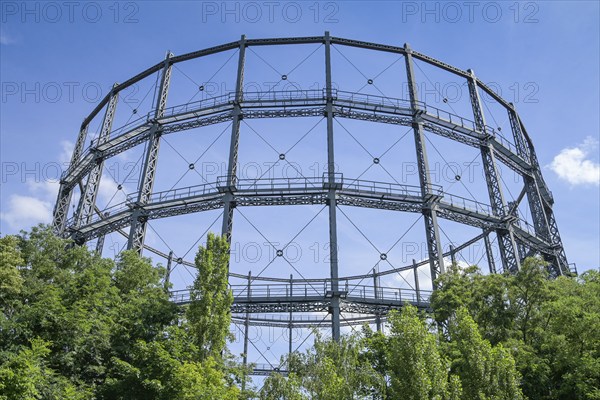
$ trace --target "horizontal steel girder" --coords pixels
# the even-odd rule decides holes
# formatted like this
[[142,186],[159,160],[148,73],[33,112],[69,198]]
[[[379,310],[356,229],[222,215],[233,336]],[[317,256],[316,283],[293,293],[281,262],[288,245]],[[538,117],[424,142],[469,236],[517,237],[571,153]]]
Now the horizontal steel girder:
[[[168,134],[180,131],[229,121],[233,119],[235,92],[226,95],[165,109],[163,116],[159,118],[153,118],[149,115],[141,118],[113,131],[110,138],[102,144],[94,144],[85,150],[80,160],[69,168],[62,176],[61,183],[71,188],[76,184],[99,163],[107,159],[149,140],[153,123],[158,123],[163,134]],[[476,129],[474,122],[423,103],[417,116],[423,123],[423,128],[427,131],[475,147],[489,142],[497,153],[499,159],[512,169],[522,174],[531,175],[531,166],[528,161],[517,155],[513,145],[488,127],[486,134]],[[257,93],[244,93],[244,98],[240,105],[243,118],[314,117],[323,115],[327,100],[324,92],[319,90],[306,90]],[[406,100],[340,91],[334,91],[333,105],[334,116],[338,117],[365,120],[383,123],[410,126],[413,120],[413,112]]]
[[[231,190],[235,206],[310,205],[327,204],[328,182],[325,178],[284,178],[251,180],[238,180],[235,188],[222,187],[220,182],[154,193],[148,198],[148,202],[142,206],[132,200],[137,198],[136,193],[129,195],[129,200],[102,211],[94,216],[89,224],[76,227],[72,219],[67,222],[67,233],[77,242],[85,242],[129,225],[134,212],[144,220],[158,219],[167,217],[223,208],[226,191]],[[435,204],[439,217],[484,229],[507,229],[511,227],[522,241],[544,253],[553,252],[551,244],[518,224],[519,220],[513,217],[500,218],[494,215],[490,206],[485,204],[443,192],[436,186],[437,196],[423,200],[417,187],[388,183],[349,179],[341,177],[336,189],[337,201],[339,205],[419,213]]]

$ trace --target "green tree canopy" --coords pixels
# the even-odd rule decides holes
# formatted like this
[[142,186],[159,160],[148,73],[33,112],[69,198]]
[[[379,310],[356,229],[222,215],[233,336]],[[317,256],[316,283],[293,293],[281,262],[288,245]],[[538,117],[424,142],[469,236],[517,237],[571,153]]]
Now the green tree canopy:
[[272,374],[256,394],[251,387],[243,392],[238,387],[247,372],[227,350],[233,297],[228,285],[229,245],[224,238],[210,234],[195,256],[198,275],[192,287],[190,304],[175,306],[164,287],[165,269],[132,251],[124,251],[114,260],[101,258],[96,252],[54,236],[49,228],[41,225],[19,235],[0,237],[0,400],[28,399],[194,399],[229,400],[247,398],[302,400],[309,399],[334,400],[357,399],[516,400],[525,398],[547,400],[600,399],[600,273],[591,269],[577,278],[567,277],[549,279],[545,263],[539,258],[527,258],[515,275],[483,275],[476,266],[465,268],[454,266],[438,278],[430,309],[421,312],[408,304],[388,315],[384,332],[374,332],[368,327],[343,336],[339,342],[316,336],[314,345],[285,359],[288,375]]

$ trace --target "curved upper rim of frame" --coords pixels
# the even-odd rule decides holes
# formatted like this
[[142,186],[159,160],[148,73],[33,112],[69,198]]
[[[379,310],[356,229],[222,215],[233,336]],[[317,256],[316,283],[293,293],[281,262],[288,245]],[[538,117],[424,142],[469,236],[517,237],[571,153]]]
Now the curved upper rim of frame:
[[[231,42],[176,56],[168,52],[165,59],[121,83],[115,83],[113,87],[83,121],[82,128],[88,125],[109,101],[111,96],[125,89],[165,67],[165,65],[172,65],[182,62],[211,55],[241,47],[290,45],[299,44],[324,44],[327,40],[331,44],[404,55],[408,53],[414,58],[466,79],[473,79],[478,87],[488,95],[508,110],[515,111],[514,105],[507,101],[474,76],[473,70],[464,70],[453,66],[414,50],[406,42],[402,47],[330,36],[328,31],[324,36],[316,36],[258,39],[249,39],[243,34],[239,41]],[[524,131],[525,138],[532,144],[529,135]]]

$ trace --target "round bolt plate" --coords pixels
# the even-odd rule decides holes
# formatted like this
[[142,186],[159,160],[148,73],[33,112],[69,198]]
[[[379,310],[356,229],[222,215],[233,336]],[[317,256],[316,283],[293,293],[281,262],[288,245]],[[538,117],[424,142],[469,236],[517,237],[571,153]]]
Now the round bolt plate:
[[133,109],[132,112],[133,114],[137,114],[138,110],[137,109]]
[[199,86],[199,91],[204,91],[205,89],[204,85],[200,85],[202,86]]
[[387,255],[386,253],[382,253],[381,255],[380,253],[380,259],[383,260],[387,260]]
[[277,249],[276,254],[278,257],[282,257],[283,255],[283,250],[278,250]]
[[279,159],[281,160],[285,160],[285,156],[286,158],[285,153],[284,155],[283,153],[279,155]]
[[287,80],[288,76],[287,78],[287,75],[282,75],[281,79],[283,80]]
[[444,103],[448,103],[448,99],[446,98],[444,98],[443,101]]
[[118,190],[122,190],[122,186],[120,183],[117,187]]
[[195,167],[194,163],[190,163],[192,164],[188,164],[190,165],[188,166],[190,170],[196,169],[195,168]]
[[181,264],[183,263],[183,259],[181,258],[177,258],[176,261],[177,264]]
[[455,178],[456,181],[460,181],[461,180],[461,176],[460,175],[456,175]]
[[373,161],[374,164],[379,164],[380,160],[379,158],[374,158]]
[[369,84],[373,84],[374,80],[373,82],[373,79],[368,79],[367,83]]

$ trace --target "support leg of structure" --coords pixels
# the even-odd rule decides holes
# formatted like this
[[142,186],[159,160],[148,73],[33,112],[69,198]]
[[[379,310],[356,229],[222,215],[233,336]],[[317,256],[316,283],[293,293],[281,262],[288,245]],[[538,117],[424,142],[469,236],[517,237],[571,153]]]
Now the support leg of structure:
[[[506,203],[502,191],[493,148],[489,143],[480,145],[480,149],[486,181],[492,209],[495,215],[501,218],[507,217],[506,210]],[[497,230],[498,241],[502,260],[504,268],[512,273],[516,273],[520,268],[520,264],[514,235],[512,231],[511,223],[508,219],[506,223],[506,228]],[[487,129],[483,112],[482,105],[478,90],[477,80],[472,70],[469,70],[470,75],[468,79],[468,84],[471,104],[474,116],[476,128],[484,135],[490,134]]]
[[[53,229],[56,234],[62,235],[64,231],[69,207],[71,202],[74,184],[68,185],[62,182],[61,182],[57,199],[53,214]],[[84,123],[81,127],[73,153],[71,159],[70,166],[74,166],[78,163],[87,139],[88,125]]]
[[105,239],[105,235],[100,235],[97,240],[96,247],[95,251],[100,255],[102,255]]
[[483,235],[487,261],[488,259],[488,265],[490,274],[494,274],[497,272],[493,255],[493,251],[489,237],[489,232],[484,231],[484,237]]
[[[289,313],[288,336],[288,371],[290,370],[289,359],[290,361],[293,350],[292,346],[293,342],[292,343],[293,337],[293,327],[292,322],[293,314],[292,303],[290,303]],[[290,274],[290,299],[293,298],[293,275]]]
[[327,130],[327,160],[328,188],[329,232],[330,262],[330,275],[332,286],[331,312],[332,318],[332,336],[335,341],[339,341],[340,337],[340,302],[338,264],[337,225],[337,215],[336,217],[337,206],[334,153],[333,120],[333,103],[332,88],[331,65],[331,44],[329,32],[325,32],[325,60],[326,82],[326,95],[327,99],[326,106]]
[[417,263],[415,259],[412,260],[413,264],[413,268],[415,287],[417,304],[421,302],[420,290],[418,272],[418,268]]
[[531,141],[526,134],[525,129],[516,112],[513,107],[509,112],[511,126],[517,147],[517,151],[521,157],[528,160],[532,167],[532,175],[524,178],[533,221],[536,234],[548,240],[552,245],[552,249],[543,253],[544,258],[550,263],[550,271],[553,276],[558,276],[564,274],[577,273],[570,270],[568,262],[552,209],[553,199],[544,181],[534,147]]
[[454,267],[457,263],[455,251],[453,244],[449,246],[450,252],[451,262]]
[[[89,223],[95,210],[96,200],[101,179],[104,161],[100,159],[96,164],[89,174],[85,185],[80,197],[75,217],[75,226],[77,227]],[[113,92],[110,96],[106,109],[102,125],[101,131],[97,140],[97,145],[103,144],[109,138],[113,123],[118,99],[118,93]],[[117,86],[114,84],[113,89]]]
[[405,59],[410,98],[413,115],[413,127],[418,169],[422,196],[425,203],[428,204],[422,211],[423,215],[427,240],[428,252],[432,282],[434,283],[437,277],[444,272],[443,252],[441,250],[441,243],[435,203],[429,201],[432,199],[430,174],[425,143],[423,127],[420,118],[421,111],[419,105],[417,89],[415,82],[413,66],[412,51],[407,43],[405,46]]
[[[152,126],[149,138],[149,142],[145,156],[140,177],[138,191],[138,195],[135,206],[141,208],[148,202],[152,193],[155,179],[162,128],[156,121]],[[172,67],[170,60],[173,54],[167,53],[162,71],[159,89],[154,111],[154,116],[157,119],[162,117],[167,104],[167,99],[169,90]],[[140,254],[142,253],[145,239],[147,220],[145,219],[132,218],[127,249],[134,249]]]
[[171,250],[168,255],[167,263],[166,268],[166,273],[164,282],[164,286],[165,290],[169,291],[170,281],[170,277],[172,268],[173,254],[174,254],[172,250]]
[[231,243],[231,239],[233,219],[233,212],[235,205],[233,192],[234,192],[237,179],[237,168],[240,130],[240,124],[243,117],[240,105],[243,99],[243,86],[245,61],[246,39],[243,34],[239,43],[239,53],[236,83],[236,89],[233,113],[232,128],[226,182],[226,193],[224,197],[224,205],[222,229],[222,235],[226,237],[228,242]]
[[[248,348],[249,326],[250,314],[248,309],[246,313],[244,324],[244,333],[243,356],[243,367],[246,368],[248,363]],[[247,281],[247,294],[250,298],[251,282],[251,271],[249,271]],[[242,392],[245,391],[247,375],[245,370],[244,372],[242,382]]]
[[[379,299],[379,285],[377,272],[376,268],[373,268],[373,277],[374,293],[374,297],[376,301]],[[378,314],[376,314],[376,328],[377,332],[382,332],[381,317],[378,312]]]

